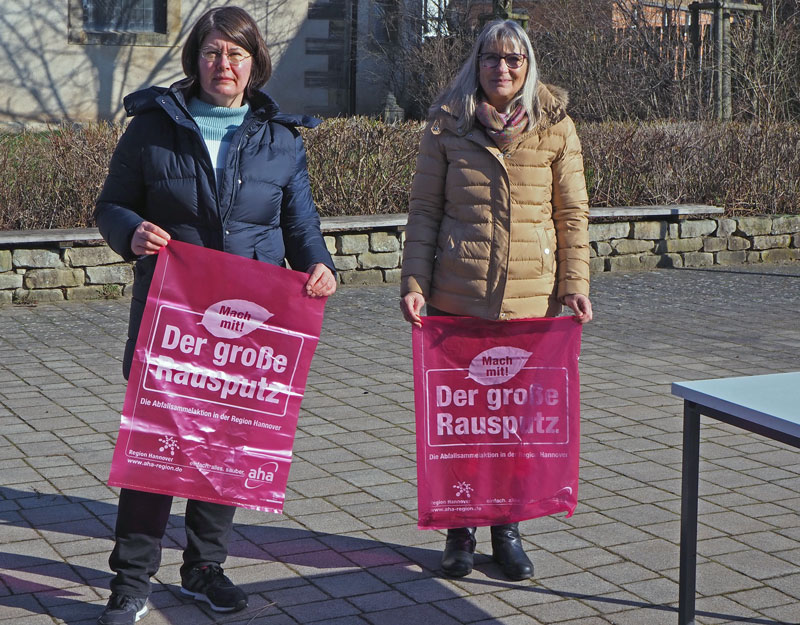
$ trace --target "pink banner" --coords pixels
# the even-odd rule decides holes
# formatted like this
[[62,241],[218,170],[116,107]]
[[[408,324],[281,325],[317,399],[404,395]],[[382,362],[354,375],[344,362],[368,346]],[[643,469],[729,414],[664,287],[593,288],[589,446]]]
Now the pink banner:
[[159,254],[139,333],[109,479],[110,485],[280,513],[283,505],[299,411],[311,362],[321,330],[325,301],[305,295],[306,274],[241,257],[172,240]]
[[498,322],[462,317],[424,317],[422,328],[413,329],[413,342],[417,444],[419,528],[430,529],[498,525],[566,511],[570,516],[577,503],[579,448],[579,383],[577,362],[580,350],[581,325],[569,317]]

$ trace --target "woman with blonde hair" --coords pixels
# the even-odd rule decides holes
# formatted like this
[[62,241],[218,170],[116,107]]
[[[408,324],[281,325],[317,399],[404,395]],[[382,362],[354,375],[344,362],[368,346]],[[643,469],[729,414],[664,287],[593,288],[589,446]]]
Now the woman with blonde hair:
[[[401,308],[406,320],[421,327],[423,305],[428,315],[472,316],[492,320],[559,316],[563,304],[571,308],[577,321],[584,324],[592,319],[589,285],[588,200],[583,171],[582,151],[573,122],[566,112],[567,92],[540,82],[532,47],[526,32],[514,21],[493,21],[482,30],[462,68],[429,111],[429,123],[422,138],[411,193],[402,269]],[[520,580],[533,576],[533,565],[524,552],[517,522],[491,527],[492,556],[509,579]],[[472,572],[477,528],[449,528],[440,567],[448,576],[459,577]]]

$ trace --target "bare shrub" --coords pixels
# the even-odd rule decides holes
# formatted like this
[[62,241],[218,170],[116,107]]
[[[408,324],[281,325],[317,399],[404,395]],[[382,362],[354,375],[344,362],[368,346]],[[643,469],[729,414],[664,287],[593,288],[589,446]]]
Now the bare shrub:
[[395,213],[407,210],[408,196],[423,125],[416,122],[389,124],[365,117],[329,119],[317,128],[303,133],[307,148],[312,191],[320,213],[325,216]]
[[800,119],[800,8],[795,7],[795,12],[774,25],[763,19],[757,37],[759,44],[755,50],[753,44],[753,22],[745,22],[732,29],[732,71],[734,110],[738,117],[743,118],[788,121]]
[[[620,0],[610,3],[605,0],[585,0],[577,4],[571,0],[553,0],[552,5],[560,7],[553,11],[547,28],[538,28],[536,23],[531,24],[533,42],[541,65],[544,79],[567,88],[570,93],[571,113],[577,120],[592,121],[671,118],[693,119],[706,117],[707,109],[695,97],[697,76],[692,73],[688,32],[685,27],[675,24],[667,26],[653,26],[654,12],[652,4],[636,0]],[[663,7],[674,18],[679,0],[665,0]],[[612,8],[617,10],[618,22],[615,26],[612,16]]]
[[396,97],[409,119],[424,119],[431,104],[451,80],[469,53],[476,35],[468,17],[476,0],[463,0],[459,2],[427,2],[427,9],[435,9],[432,14],[420,14],[407,3],[396,3],[393,17],[398,23],[391,36],[382,41],[370,36],[365,47],[367,53],[374,58],[382,74],[372,76],[376,83],[385,85]]
[[25,132],[0,136],[0,229],[35,229],[91,227],[94,204],[106,176],[110,156],[121,134],[121,126],[105,123],[80,126],[64,125],[43,133]]
[[[544,79],[569,89],[572,103],[571,112],[576,119],[587,121],[678,119],[697,120],[712,119],[715,113],[713,97],[715,74],[713,30],[708,24],[704,26],[701,49],[702,63],[695,63],[685,2],[666,0],[657,4],[643,0],[548,0],[548,24],[531,23],[532,38]],[[752,13],[736,13],[731,28],[732,116],[738,120],[797,121],[800,117],[800,13],[796,0],[767,0],[757,30]],[[616,25],[611,18],[612,4],[618,17]]]
[[469,54],[473,43],[473,38],[468,32],[458,31],[452,34],[433,36],[426,39],[419,47],[409,48],[406,52],[404,62],[411,71],[406,72],[407,85],[403,93],[406,107],[414,118],[423,119],[427,116],[427,111],[437,97],[448,85]]
[[592,205],[607,206],[701,203],[723,206],[728,214],[800,213],[800,126],[796,124],[776,123],[655,122],[651,123],[617,122],[604,124],[581,124],[579,130],[584,149],[586,171]]

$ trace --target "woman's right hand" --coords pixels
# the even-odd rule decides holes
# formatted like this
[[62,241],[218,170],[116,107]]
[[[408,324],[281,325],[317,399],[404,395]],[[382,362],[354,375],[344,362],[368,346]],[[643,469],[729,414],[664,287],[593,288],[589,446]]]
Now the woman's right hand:
[[158,226],[148,221],[143,221],[134,231],[131,241],[131,249],[136,256],[155,254],[168,243],[171,237],[167,232]]
[[415,292],[410,292],[401,298],[400,305],[404,318],[409,322],[418,327],[422,328],[422,321],[420,313],[425,303],[425,299],[422,294]]

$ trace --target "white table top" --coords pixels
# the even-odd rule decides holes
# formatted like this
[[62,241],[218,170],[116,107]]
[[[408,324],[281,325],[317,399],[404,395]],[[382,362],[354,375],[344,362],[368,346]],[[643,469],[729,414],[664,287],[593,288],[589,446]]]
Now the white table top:
[[780,432],[800,437],[800,371],[788,373],[713,379],[673,383],[671,393],[702,406],[767,427]]

